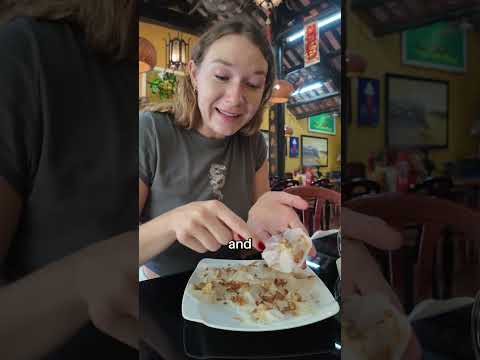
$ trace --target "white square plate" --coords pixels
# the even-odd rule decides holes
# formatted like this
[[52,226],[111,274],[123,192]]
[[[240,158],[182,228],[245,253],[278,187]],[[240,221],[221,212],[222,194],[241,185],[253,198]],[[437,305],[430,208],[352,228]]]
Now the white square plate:
[[268,324],[257,323],[248,323],[235,319],[238,314],[235,309],[227,305],[202,303],[195,298],[189,291],[192,284],[197,282],[198,273],[207,267],[222,267],[244,265],[263,260],[237,260],[215,259],[205,258],[200,261],[189,280],[183,295],[182,304],[182,316],[187,320],[202,323],[210,327],[224,330],[253,332],[256,331],[271,331],[287,329],[303,326],[317,322],[333,316],[339,312],[339,305],[321,279],[309,268],[306,268],[308,272],[315,276],[316,280],[312,289],[316,299],[318,299],[318,306],[313,313],[283,320],[279,320]]

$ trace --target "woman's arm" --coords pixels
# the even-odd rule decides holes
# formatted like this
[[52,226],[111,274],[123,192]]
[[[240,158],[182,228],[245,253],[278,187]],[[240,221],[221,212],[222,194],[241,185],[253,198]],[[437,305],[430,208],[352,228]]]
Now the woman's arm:
[[268,176],[269,174],[268,163],[267,159],[263,164],[258,170],[255,175],[254,186],[254,190],[253,203],[257,203],[255,202],[265,193],[269,191],[270,191],[269,180]]
[[139,193],[138,191],[139,197],[139,215],[140,217],[149,194],[149,188],[140,178],[139,180]]
[[[134,236],[124,241],[110,240],[83,250],[59,260],[12,283],[4,285],[0,289],[0,343],[9,345],[2,347],[2,357],[7,359],[18,358],[41,358],[76,333],[89,319],[88,304],[90,303],[90,311],[98,310],[98,305],[102,305],[106,309],[115,302],[115,290],[107,286],[108,282],[118,285],[126,280],[126,262],[122,260],[122,264],[116,260],[121,257],[131,257],[131,252],[122,251],[122,244],[133,244]],[[4,178],[0,177],[0,216],[7,221],[0,221],[0,235],[1,263],[5,262],[5,257],[17,226],[22,200],[20,195],[14,191]],[[103,330],[114,336],[117,331],[114,318],[116,311],[111,311],[107,325],[104,312],[97,311],[91,320]],[[103,277],[92,278],[86,271],[100,274],[102,266],[109,270],[110,279]],[[125,290],[123,297],[129,299],[131,294]],[[122,340],[134,344],[136,340],[130,341],[122,336]],[[88,300],[96,296],[95,305]],[[104,246],[103,250],[99,251],[99,246]],[[107,251],[106,246],[112,250]],[[21,338],[22,342],[17,341]]]

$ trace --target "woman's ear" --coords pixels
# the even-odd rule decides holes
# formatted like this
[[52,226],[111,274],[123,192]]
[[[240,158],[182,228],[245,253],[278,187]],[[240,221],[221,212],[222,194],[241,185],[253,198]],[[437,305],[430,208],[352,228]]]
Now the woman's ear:
[[198,67],[194,61],[193,60],[189,60],[187,67],[188,71],[188,76],[189,74],[190,78],[192,84],[195,89],[197,88],[197,81]]

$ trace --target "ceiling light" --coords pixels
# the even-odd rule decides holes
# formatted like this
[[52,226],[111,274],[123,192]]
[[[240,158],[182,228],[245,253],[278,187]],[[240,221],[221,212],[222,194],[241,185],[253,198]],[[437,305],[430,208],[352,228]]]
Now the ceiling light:
[[299,95],[304,93],[310,91],[320,88],[324,85],[323,84],[322,82],[318,82],[301,88],[295,91],[292,95],[293,96]]

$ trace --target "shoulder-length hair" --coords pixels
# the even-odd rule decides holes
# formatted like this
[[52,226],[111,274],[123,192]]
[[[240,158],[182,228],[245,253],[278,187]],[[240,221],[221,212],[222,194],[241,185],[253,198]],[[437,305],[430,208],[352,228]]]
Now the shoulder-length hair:
[[[194,61],[197,66],[200,66],[209,48],[214,42],[223,37],[229,35],[240,35],[245,37],[258,47],[268,64],[268,68],[264,90],[261,103],[256,113],[253,117],[240,131],[243,135],[251,135],[259,130],[262,120],[264,107],[271,95],[273,84],[275,77],[275,63],[272,49],[270,44],[261,28],[249,18],[243,17],[236,17],[216,24],[203,34],[192,49],[190,58]],[[177,125],[190,129],[198,127],[201,120],[201,115],[198,106],[196,93],[188,72],[186,76],[182,76],[179,80],[173,106],[173,110]]]
[[136,11],[137,0],[5,0],[0,7],[0,21],[7,21],[19,16],[24,16],[53,21],[63,21],[71,24],[83,31],[88,46],[96,52],[108,56],[114,60],[121,60],[126,59],[138,61],[138,21]]

